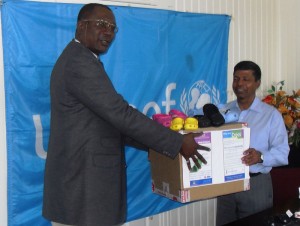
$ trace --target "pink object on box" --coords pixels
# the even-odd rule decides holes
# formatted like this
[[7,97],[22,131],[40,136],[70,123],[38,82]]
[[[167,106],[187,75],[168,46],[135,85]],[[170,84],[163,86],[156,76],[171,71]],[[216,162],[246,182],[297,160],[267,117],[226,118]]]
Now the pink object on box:
[[177,118],[175,117],[185,119],[187,118],[187,115],[180,111],[175,109],[171,109],[173,110],[170,110],[169,115],[171,115],[172,118]]
[[154,114],[152,117],[152,119],[156,121],[166,127],[170,127],[172,118],[170,115],[164,114]]

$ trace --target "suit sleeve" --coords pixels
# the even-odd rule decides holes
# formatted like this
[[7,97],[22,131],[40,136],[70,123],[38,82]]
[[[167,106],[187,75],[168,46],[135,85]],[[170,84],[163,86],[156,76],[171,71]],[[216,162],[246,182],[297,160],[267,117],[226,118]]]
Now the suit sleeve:
[[66,86],[69,92],[92,111],[116,128],[123,134],[138,142],[163,154],[172,158],[173,158],[178,154],[182,144],[183,136],[180,134],[160,125],[129,105],[115,90],[101,63],[94,57],[86,56],[85,59],[75,60],[77,62],[69,62],[73,65],[69,65],[70,71],[66,74],[71,75],[66,78]]

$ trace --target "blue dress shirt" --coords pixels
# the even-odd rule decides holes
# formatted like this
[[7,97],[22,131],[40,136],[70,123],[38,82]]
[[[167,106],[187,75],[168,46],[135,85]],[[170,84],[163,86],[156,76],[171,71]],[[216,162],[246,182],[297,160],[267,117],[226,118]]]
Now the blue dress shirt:
[[250,130],[250,148],[253,148],[262,153],[264,158],[263,163],[259,163],[250,166],[250,172],[253,173],[261,172],[262,173],[267,173],[271,171],[272,167],[274,167],[288,164],[288,159],[289,149],[287,133],[282,116],[277,109],[263,102],[258,98],[256,97],[253,102],[249,109],[241,111],[237,103],[237,100],[231,102],[227,104],[227,109],[234,109],[240,112],[238,122],[246,122]]

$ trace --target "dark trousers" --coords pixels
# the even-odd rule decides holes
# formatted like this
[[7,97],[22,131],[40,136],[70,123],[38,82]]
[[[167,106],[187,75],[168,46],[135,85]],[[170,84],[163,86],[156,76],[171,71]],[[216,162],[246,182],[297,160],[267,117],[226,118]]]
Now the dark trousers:
[[265,209],[269,208],[273,206],[273,194],[272,181],[270,173],[266,174],[261,174],[257,176],[250,178],[250,190],[227,195],[221,196],[217,198],[217,214],[216,225],[218,226],[223,225],[228,223],[261,211]]

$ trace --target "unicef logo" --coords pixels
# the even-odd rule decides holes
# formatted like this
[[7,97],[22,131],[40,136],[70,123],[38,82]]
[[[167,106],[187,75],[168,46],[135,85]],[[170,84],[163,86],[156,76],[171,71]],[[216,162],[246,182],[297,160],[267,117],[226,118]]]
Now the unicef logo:
[[183,112],[189,115],[193,113],[195,113],[192,115],[201,114],[202,108],[205,104],[210,103],[214,104],[216,105],[220,103],[220,94],[219,90],[216,89],[214,85],[212,88],[206,84],[204,80],[200,80],[196,82],[195,82],[188,91],[188,93],[187,94],[186,89],[184,89],[180,97],[180,107]]

